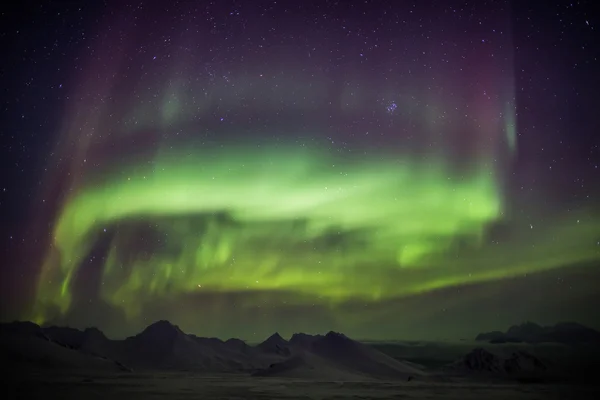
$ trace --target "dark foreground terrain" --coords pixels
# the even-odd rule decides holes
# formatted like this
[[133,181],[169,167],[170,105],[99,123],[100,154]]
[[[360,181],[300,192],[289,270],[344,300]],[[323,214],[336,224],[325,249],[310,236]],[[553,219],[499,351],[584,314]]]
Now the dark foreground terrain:
[[600,365],[600,346],[594,341],[571,343],[485,343],[470,341],[450,343],[428,342],[358,342],[336,332],[319,335],[294,334],[288,341],[276,333],[260,344],[250,345],[238,339],[223,340],[190,336],[166,321],[159,321],[135,336],[122,340],[107,339],[99,330],[50,327],[43,328],[31,323],[0,324],[0,360],[3,398],[16,399],[281,399],[599,399]]
[[541,399],[595,399],[600,393],[594,385],[585,385],[562,383],[534,383],[477,381],[473,379],[437,377],[408,382],[379,380],[353,381],[304,380],[297,378],[252,377],[242,374],[223,374],[211,375],[181,372],[86,374],[73,373],[69,374],[51,373],[45,371],[15,378],[4,385],[8,399],[128,399],[329,399]]

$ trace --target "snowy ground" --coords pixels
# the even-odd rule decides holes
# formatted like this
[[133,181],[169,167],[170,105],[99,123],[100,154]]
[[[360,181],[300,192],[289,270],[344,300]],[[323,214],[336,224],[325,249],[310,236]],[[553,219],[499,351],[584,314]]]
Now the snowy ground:
[[290,379],[249,377],[245,375],[220,375],[204,376],[191,373],[128,373],[93,375],[78,374],[67,376],[63,374],[52,375],[46,372],[41,374],[20,375],[5,383],[3,392],[8,394],[10,399],[128,399],[331,399],[515,399],[586,399],[599,398],[600,392],[597,387],[589,385],[543,384],[529,384],[513,382],[490,382],[440,377],[408,382],[393,382],[379,381],[357,382],[309,381]]

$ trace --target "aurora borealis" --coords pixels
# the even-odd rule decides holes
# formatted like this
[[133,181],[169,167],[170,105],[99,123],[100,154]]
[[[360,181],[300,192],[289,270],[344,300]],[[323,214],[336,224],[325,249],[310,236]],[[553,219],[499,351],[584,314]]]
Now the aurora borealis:
[[[600,260],[600,227],[598,149],[585,125],[586,139],[573,139],[571,123],[565,108],[544,106],[562,98],[558,84],[544,97],[531,81],[536,61],[522,50],[535,48],[521,31],[522,12],[501,1],[483,5],[417,3],[392,5],[384,2],[303,4],[284,2],[225,2],[218,4],[184,2],[166,10],[151,4],[110,4],[61,10],[69,22],[81,14],[81,27],[54,35],[79,38],[66,51],[71,63],[58,62],[52,86],[60,112],[53,113],[53,128],[39,151],[45,161],[36,168],[34,195],[26,229],[35,238],[20,247],[22,264],[27,264],[29,294],[20,314],[41,323],[98,324],[116,335],[131,331],[151,320],[165,318],[203,334],[250,337],[258,332],[339,330],[375,338],[418,335],[431,329],[462,336],[471,322],[478,330],[527,318],[563,318],[596,292],[559,293],[575,305],[557,312],[553,285],[572,273],[588,286]],[[521,295],[531,308],[514,303],[500,319],[498,309]],[[536,280],[538,289],[522,290],[528,280]],[[563,75],[558,66],[544,78]],[[455,321],[448,323],[447,310],[454,311]]]
[[[347,165],[343,162],[297,150],[268,149],[262,154],[255,149],[233,151],[229,149],[215,154],[156,162],[152,171],[120,174],[119,178],[83,191],[66,204],[55,231],[55,244],[63,273],[55,282],[60,284],[61,292],[49,296],[67,308],[69,300],[69,278],[82,261],[102,227],[130,219],[159,221],[152,231],[170,243],[142,259],[122,258],[118,251],[129,239],[120,233],[115,237],[104,272],[104,279],[110,281],[118,265],[130,262],[132,270],[107,287],[105,295],[118,303],[125,298],[127,306],[139,307],[138,300],[148,296],[196,291],[200,283],[206,290],[232,290],[289,289],[309,294],[344,299],[356,296],[373,299],[417,292],[432,284],[427,279],[407,285],[388,284],[386,270],[434,265],[436,256],[442,256],[459,236],[474,244],[481,242],[485,226],[499,217],[501,206],[491,173],[483,170],[455,182],[444,166],[375,162]],[[207,214],[206,222],[192,216]],[[224,211],[230,221],[217,218]],[[360,277],[367,269],[372,278]],[[192,221],[176,219],[182,216],[192,217]]]

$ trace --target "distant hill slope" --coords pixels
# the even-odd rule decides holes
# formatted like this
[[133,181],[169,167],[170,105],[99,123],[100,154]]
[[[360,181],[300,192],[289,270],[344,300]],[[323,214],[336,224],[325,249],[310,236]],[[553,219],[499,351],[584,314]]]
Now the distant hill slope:
[[567,344],[586,343],[600,343],[600,332],[577,323],[569,322],[559,323],[553,326],[541,326],[532,322],[526,322],[522,324],[511,326],[506,332],[496,331],[481,333],[476,336],[475,340],[480,341],[488,341],[491,343],[507,343],[514,342],[537,343],[551,342]]
[[456,362],[448,367],[465,372],[481,372],[511,374],[527,374],[544,373],[549,369],[546,363],[533,355],[525,351],[514,351],[506,355],[498,354],[482,348],[477,348],[472,351]]
[[[261,357],[254,357],[254,353],[261,355],[242,341],[235,339],[224,342],[215,338],[200,338],[193,335],[187,335],[176,326],[166,321],[159,321],[147,327],[142,333],[123,340],[110,340],[97,328],[89,328],[83,331],[67,327],[53,327],[42,328],[32,323],[20,323],[0,324],[2,344],[12,344],[2,347],[2,358],[23,358],[32,360],[49,358],[41,354],[44,351],[37,342],[41,340],[50,343],[68,356],[89,359],[105,359],[112,360],[113,364],[140,369],[160,370],[169,369],[225,372],[248,371],[267,365],[272,359],[261,361]],[[12,346],[15,340],[24,345],[19,347]],[[41,352],[40,357],[34,356],[36,352]],[[57,361],[58,365],[69,364]]]
[[277,332],[272,335],[263,342],[255,347],[265,353],[275,354],[287,357],[291,354],[290,347],[290,343],[283,339]]
[[[405,379],[416,376],[425,375],[423,371],[409,364],[397,360],[371,347],[353,340],[340,333],[330,332],[324,336],[318,335],[295,334],[287,343],[291,357],[280,362],[272,364],[268,369],[256,371],[255,375],[264,376],[289,376],[304,377],[308,376],[323,377],[329,376],[333,379],[342,379],[339,377],[370,378],[396,378]],[[265,342],[256,347],[262,348]],[[280,341],[277,345],[283,345]]]
[[10,365],[13,370],[37,368],[48,369],[67,369],[81,371],[104,371],[108,372],[129,371],[131,370],[122,364],[104,357],[83,352],[54,340],[50,337],[37,325],[30,323],[17,323],[0,325],[0,356],[4,365]]
[[361,380],[383,378],[390,379],[406,379],[425,374],[422,369],[395,359],[371,347],[353,340],[340,333],[330,332],[325,335],[294,334],[288,342],[277,333],[255,346],[250,346],[238,339],[221,340],[216,338],[204,338],[184,333],[179,327],[167,321],[157,321],[137,335],[121,340],[111,340],[95,327],[82,330],[66,327],[50,327],[42,328],[32,323],[22,323],[0,324],[0,333],[2,357],[13,362],[26,360],[28,364],[38,367],[128,370],[183,370],[203,372],[243,372],[258,376],[297,377],[315,379]]

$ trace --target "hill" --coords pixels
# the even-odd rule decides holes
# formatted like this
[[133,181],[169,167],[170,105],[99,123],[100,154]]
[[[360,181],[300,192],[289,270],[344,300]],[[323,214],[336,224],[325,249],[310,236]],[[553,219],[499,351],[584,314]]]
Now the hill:
[[150,325],[140,333],[122,340],[111,340],[95,327],[82,330],[66,327],[40,327],[31,323],[1,324],[2,355],[11,360],[28,360],[29,364],[37,367],[106,369],[129,370],[181,370],[203,372],[243,372],[255,376],[268,376],[318,378],[328,377],[339,380],[390,379],[406,379],[424,374],[421,369],[388,356],[372,347],[353,340],[340,333],[330,332],[325,335],[294,334],[288,342],[276,333],[254,347],[238,339],[221,340],[216,338],[206,338],[184,333],[179,327],[167,321],[159,321]]
[[491,343],[517,343],[521,342],[528,343],[561,343],[566,344],[589,343],[600,343],[600,332],[577,323],[571,322],[558,323],[553,326],[541,326],[532,322],[526,322],[519,325],[512,325],[506,332],[496,331],[481,333],[476,336],[475,340],[480,341],[488,341]]
[[5,366],[10,365],[12,371],[19,371],[25,369],[65,369],[83,371],[102,371],[106,372],[131,371],[121,363],[99,355],[86,353],[54,340],[49,336],[38,326],[32,323],[17,323],[4,324],[0,325],[0,354]]
[[539,373],[547,370],[548,366],[538,358],[531,354],[522,350],[510,352],[508,355],[503,355],[481,348],[476,348],[467,354],[460,360],[452,364],[452,367],[464,371],[490,372],[497,373],[513,374],[518,373]]
[[323,377],[329,376],[333,379],[350,378],[392,378],[407,379],[416,376],[424,375],[423,371],[413,366],[390,357],[383,353],[371,347],[353,340],[340,333],[330,332],[324,336],[318,335],[294,334],[287,344],[291,357],[277,363],[271,364],[267,370],[259,370],[255,374],[261,376],[291,376],[304,377],[308,376]]

